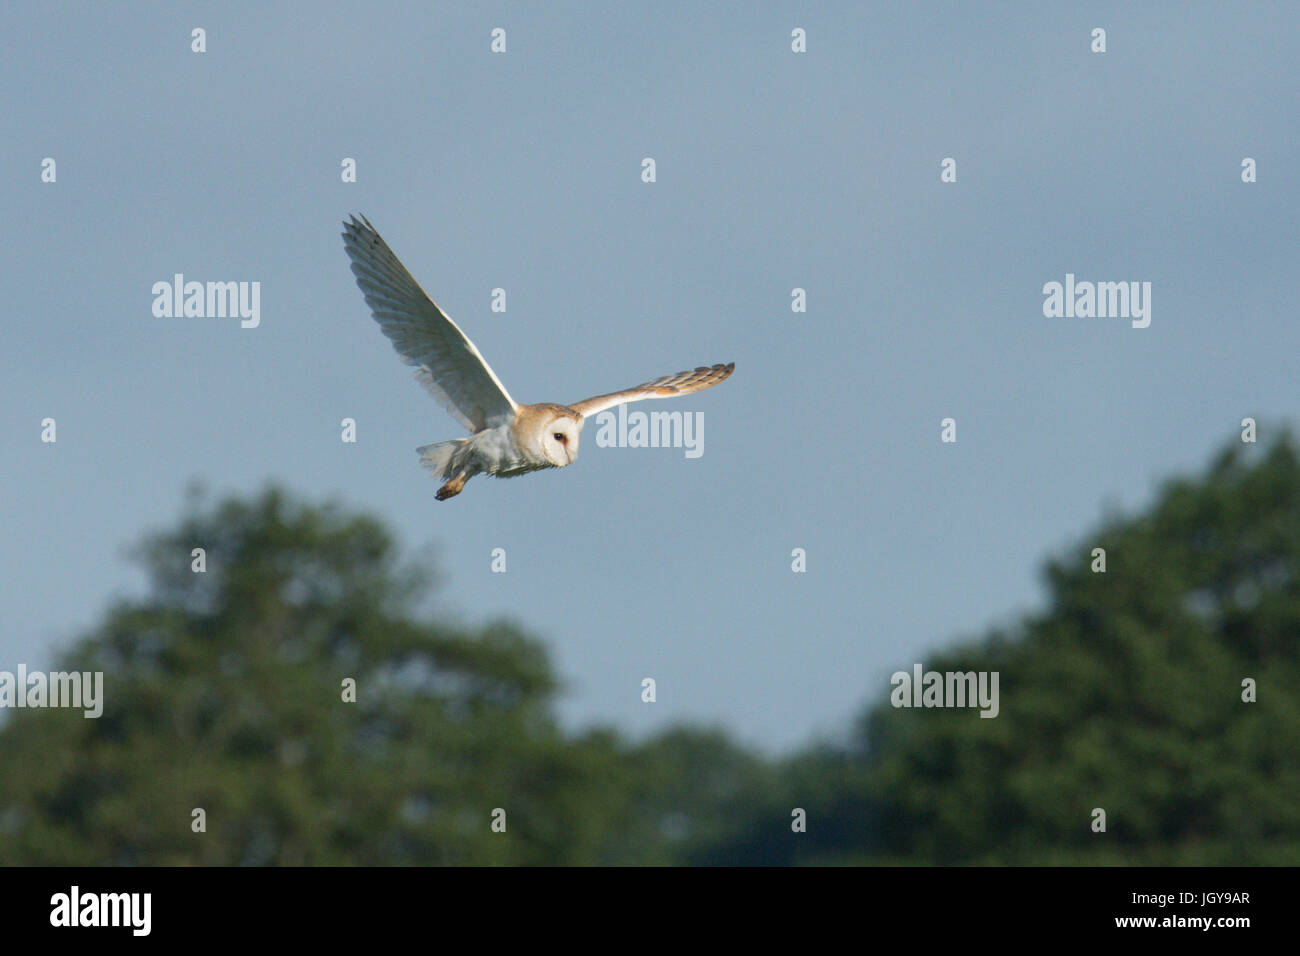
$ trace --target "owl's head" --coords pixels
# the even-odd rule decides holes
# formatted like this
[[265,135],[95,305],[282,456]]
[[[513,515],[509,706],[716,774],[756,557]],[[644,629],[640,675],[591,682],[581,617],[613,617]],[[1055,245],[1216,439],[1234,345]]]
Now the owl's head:
[[582,419],[570,414],[558,414],[547,422],[542,432],[542,451],[548,462],[557,467],[564,467],[575,461],[578,453]]

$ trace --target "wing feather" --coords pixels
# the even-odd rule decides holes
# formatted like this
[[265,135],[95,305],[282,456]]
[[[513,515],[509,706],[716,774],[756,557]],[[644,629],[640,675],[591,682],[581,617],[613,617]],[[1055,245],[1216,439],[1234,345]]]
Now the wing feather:
[[730,376],[736,366],[733,362],[705,367],[699,367],[650,381],[626,390],[586,399],[569,406],[585,418],[607,409],[626,403],[646,399],[678,396],[700,391],[718,384]]
[[403,361],[416,367],[415,377],[447,411],[473,433],[513,420],[517,406],[472,341],[426,294],[363,215],[359,221],[354,215],[344,225],[343,239],[352,270],[376,321]]

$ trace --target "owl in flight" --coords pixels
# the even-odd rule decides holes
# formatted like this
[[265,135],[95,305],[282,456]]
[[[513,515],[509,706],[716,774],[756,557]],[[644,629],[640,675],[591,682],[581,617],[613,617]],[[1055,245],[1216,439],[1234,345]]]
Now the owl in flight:
[[364,216],[358,221],[354,216],[344,224],[343,240],[356,281],[381,328],[405,363],[416,367],[415,377],[449,413],[470,431],[470,437],[418,447],[421,463],[443,482],[435,497],[441,501],[459,494],[468,480],[480,472],[497,477],[510,477],[545,468],[564,467],[577,460],[580,432],[587,417],[624,403],[693,393],[716,385],[732,374],[734,363],[697,368],[650,381],[632,388],[568,404],[516,404],[470,339],[424,292]]

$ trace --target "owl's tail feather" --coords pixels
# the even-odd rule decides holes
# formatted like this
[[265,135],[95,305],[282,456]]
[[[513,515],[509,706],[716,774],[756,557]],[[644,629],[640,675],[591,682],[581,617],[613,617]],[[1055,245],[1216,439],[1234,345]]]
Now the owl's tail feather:
[[455,453],[464,442],[463,438],[429,445],[421,446],[416,449],[420,457],[420,463],[441,480],[453,478],[452,459]]

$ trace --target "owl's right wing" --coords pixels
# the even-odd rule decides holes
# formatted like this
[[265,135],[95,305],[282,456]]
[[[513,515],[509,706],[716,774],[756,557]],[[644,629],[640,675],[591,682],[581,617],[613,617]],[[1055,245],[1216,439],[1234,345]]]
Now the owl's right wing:
[[354,216],[344,224],[343,240],[357,283],[379,325],[405,363],[416,366],[416,378],[449,413],[473,433],[513,421],[518,408],[474,344],[426,294],[363,215],[360,221]]
[[697,368],[662,377],[622,391],[594,397],[574,403],[569,406],[585,418],[607,409],[626,403],[652,398],[664,398],[688,394],[706,389],[718,384],[730,376],[735,367],[734,362]]

